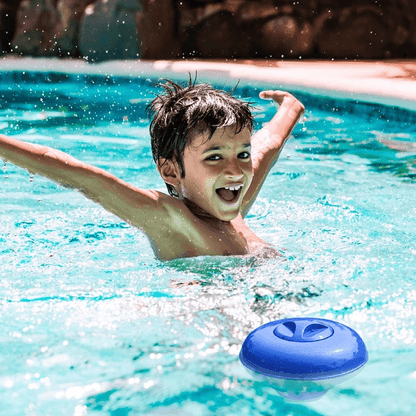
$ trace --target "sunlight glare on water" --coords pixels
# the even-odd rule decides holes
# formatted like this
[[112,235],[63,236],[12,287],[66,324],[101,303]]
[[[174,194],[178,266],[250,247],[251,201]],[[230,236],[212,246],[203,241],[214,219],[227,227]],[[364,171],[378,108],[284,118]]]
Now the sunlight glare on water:
[[[297,93],[307,109],[304,120],[297,126],[247,218],[250,229],[283,252],[280,260],[245,257],[203,257],[162,262],[156,260],[145,236],[78,193],[6,163],[0,178],[0,264],[2,352],[0,363],[0,397],[4,414],[64,415],[147,414],[228,415],[301,414],[409,415],[416,406],[416,337],[416,270],[415,113]],[[146,188],[165,189],[152,161],[145,108],[156,91],[150,80],[83,76],[2,74],[0,117],[1,132],[28,141],[60,149],[85,162],[94,164],[137,186]],[[334,388],[321,400],[304,404],[288,404],[268,384],[253,380],[237,360],[241,345],[250,330],[270,321],[294,316],[313,316],[339,321],[353,328],[364,338],[371,360],[359,376]],[[257,129],[276,112],[273,103],[257,99],[260,89],[239,86],[235,94],[256,102]]]

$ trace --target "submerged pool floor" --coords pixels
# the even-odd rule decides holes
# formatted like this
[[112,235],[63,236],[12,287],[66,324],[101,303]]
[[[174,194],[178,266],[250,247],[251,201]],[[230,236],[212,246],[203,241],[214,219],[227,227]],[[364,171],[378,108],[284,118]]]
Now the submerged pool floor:
[[[296,127],[246,221],[256,234],[283,251],[283,259],[265,260],[242,257],[203,257],[163,262],[156,260],[145,236],[79,194],[6,163],[0,174],[0,261],[1,309],[0,400],[3,414],[58,415],[155,415],[167,414],[196,415],[323,415],[344,414],[411,415],[416,405],[416,113],[393,108],[332,99],[294,92],[307,108],[304,120]],[[144,188],[165,189],[152,160],[145,108],[157,90],[150,79],[10,72],[1,74],[0,133],[63,150],[75,157],[105,169],[127,181]],[[355,329],[365,341],[370,360],[360,375],[332,389],[319,401],[300,404],[287,403],[269,385],[253,380],[237,360],[244,337],[256,327],[271,320],[299,316],[315,316],[339,321]],[[257,129],[275,113],[274,104],[258,99],[259,88],[246,85],[237,87],[235,95],[255,102]],[[229,80],[224,88],[235,87]]]

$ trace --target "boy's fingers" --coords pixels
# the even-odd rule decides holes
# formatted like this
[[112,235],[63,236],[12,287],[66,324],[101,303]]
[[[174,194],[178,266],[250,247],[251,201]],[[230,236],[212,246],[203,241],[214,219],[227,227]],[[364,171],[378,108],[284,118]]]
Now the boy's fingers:
[[272,99],[278,103],[279,103],[280,105],[284,98],[287,94],[286,92],[277,90],[271,91],[273,90],[268,90],[260,92],[259,97],[263,99]]
[[259,96],[261,97],[259,98],[272,98],[274,94],[277,91],[273,91],[268,90],[260,92]]

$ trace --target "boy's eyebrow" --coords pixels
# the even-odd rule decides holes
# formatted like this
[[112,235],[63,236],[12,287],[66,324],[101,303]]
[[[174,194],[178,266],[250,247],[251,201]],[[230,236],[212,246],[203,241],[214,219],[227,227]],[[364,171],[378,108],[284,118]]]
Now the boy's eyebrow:
[[[212,151],[217,150],[221,150],[221,148],[227,147],[225,146],[212,146],[204,151],[203,154]],[[251,147],[251,143],[244,143],[242,146],[245,148],[249,148]]]

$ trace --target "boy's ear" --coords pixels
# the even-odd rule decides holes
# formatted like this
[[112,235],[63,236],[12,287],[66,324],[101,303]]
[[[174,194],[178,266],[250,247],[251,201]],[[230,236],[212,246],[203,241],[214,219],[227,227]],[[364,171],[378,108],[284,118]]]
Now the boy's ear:
[[177,162],[171,159],[165,159],[159,158],[159,159],[156,165],[160,175],[165,183],[167,183],[175,187],[179,185],[181,176],[179,166]]

